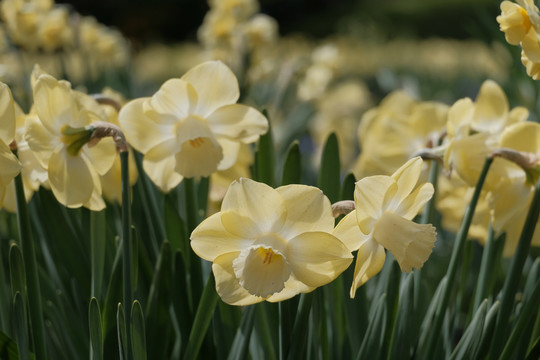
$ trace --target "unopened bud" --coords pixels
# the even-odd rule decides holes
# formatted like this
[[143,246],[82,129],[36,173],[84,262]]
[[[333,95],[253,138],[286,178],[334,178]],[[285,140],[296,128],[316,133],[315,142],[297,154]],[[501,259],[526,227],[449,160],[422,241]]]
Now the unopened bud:
[[343,200],[332,204],[333,217],[336,218],[341,215],[345,215],[349,213],[354,210],[355,210],[355,205],[354,201],[350,200]]

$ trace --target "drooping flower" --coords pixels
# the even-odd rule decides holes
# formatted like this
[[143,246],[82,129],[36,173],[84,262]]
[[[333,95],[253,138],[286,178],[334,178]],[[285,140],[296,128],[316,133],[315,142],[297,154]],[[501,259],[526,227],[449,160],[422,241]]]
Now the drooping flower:
[[144,154],[143,167],[155,184],[166,192],[177,186],[184,177],[208,176],[218,170],[227,169],[235,163],[241,143],[254,143],[268,128],[268,122],[260,112],[248,106],[236,104],[239,96],[239,88],[236,78],[230,69],[219,61],[209,61],[194,67],[181,78],[169,80],[163,84],[159,91],[151,97],[132,100],[120,110],[119,121],[129,143],[136,149]]
[[377,175],[363,178],[356,183],[354,197],[355,209],[343,218],[333,232],[352,251],[358,250],[353,281],[350,291],[351,298],[353,298],[357,289],[380,271],[385,261],[385,249],[391,252],[396,259],[402,271],[409,272],[414,268],[420,268],[431,254],[436,238],[435,228],[431,225],[414,223],[412,220],[432,196],[434,191],[432,184],[426,183],[417,186],[422,167],[422,158],[416,157],[407,162],[391,176]]
[[302,185],[288,185],[274,189],[264,184],[243,178],[232,183],[222,203],[221,211],[204,220],[191,234],[191,245],[196,254],[206,260],[213,262],[212,268],[216,281],[216,289],[223,301],[233,305],[248,305],[266,300],[272,302],[282,301],[301,293],[309,292],[332,281],[352,263],[352,255],[342,242],[330,234],[334,224],[330,202],[318,188]]
[[25,138],[41,164],[48,172],[49,183],[52,191],[59,202],[69,207],[77,207],[84,206],[92,210],[100,210],[105,207],[99,175],[105,174],[112,167],[116,154],[116,149],[113,139],[106,137],[93,146],[88,145],[93,132],[92,123],[105,120],[105,115],[95,112],[99,107],[92,98],[85,94],[72,90],[69,82],[59,81],[47,74],[42,74],[37,77],[33,89],[35,110],[38,117],[27,117]]

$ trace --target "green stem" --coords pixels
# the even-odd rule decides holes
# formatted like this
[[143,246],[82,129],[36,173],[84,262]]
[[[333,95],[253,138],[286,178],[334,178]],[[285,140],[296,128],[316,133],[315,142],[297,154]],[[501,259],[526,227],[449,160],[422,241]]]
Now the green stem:
[[496,244],[497,239],[495,238],[494,231],[490,222],[488,231],[488,235],[485,247],[483,252],[482,257],[478,280],[475,293],[472,311],[471,314],[476,312],[481,303],[483,299],[487,297],[489,284],[490,282],[489,280],[493,273],[493,266],[495,262]]
[[29,303],[30,320],[32,331],[32,335],[34,346],[35,359],[39,360],[47,358],[41,293],[38,275],[37,263],[32,235],[30,228],[30,224],[21,173],[14,178],[15,184],[17,211],[18,227],[22,252],[25,266],[27,288]]
[[[185,199],[186,219],[188,237],[192,232],[198,224],[198,209],[194,179],[192,178],[185,178],[183,181]],[[192,251],[190,251],[190,262],[189,260],[190,268],[190,287],[192,291],[192,296],[193,304],[197,304],[201,296],[203,280],[202,279],[202,267],[200,258]]]
[[279,322],[279,360],[285,360],[286,358],[287,352],[289,348],[289,342],[291,333],[290,324],[290,301],[282,301],[278,303],[280,324]]
[[449,265],[445,276],[446,283],[442,291],[442,296],[437,308],[430,332],[432,333],[428,340],[428,344],[424,347],[426,351],[423,355],[423,359],[432,359],[435,351],[438,338],[439,340],[443,322],[450,298],[452,287],[454,284],[459,262],[462,256],[464,246],[480,194],[489,169],[493,161],[493,158],[487,158],[485,162],[479,178],[473,195],[470,203],[466,210],[461,226],[456,236],[455,242]]
[[502,349],[506,342],[505,340],[508,329],[510,315],[514,304],[515,295],[519,287],[521,275],[529,250],[532,238],[540,212],[540,179],[536,185],[534,194],[521,235],[513,258],[511,262],[510,268],[503,287],[502,294],[501,306],[497,316],[497,321],[490,348],[489,359],[494,359],[499,357]]
[[[129,152],[125,151],[120,153],[121,166],[122,206],[122,238],[123,274],[123,295],[124,307],[130,310],[133,300],[132,277],[132,271],[131,226],[131,192],[129,180]],[[130,316],[125,316],[126,334],[126,347],[127,351],[126,358],[131,360],[133,357],[131,345],[131,320]]]

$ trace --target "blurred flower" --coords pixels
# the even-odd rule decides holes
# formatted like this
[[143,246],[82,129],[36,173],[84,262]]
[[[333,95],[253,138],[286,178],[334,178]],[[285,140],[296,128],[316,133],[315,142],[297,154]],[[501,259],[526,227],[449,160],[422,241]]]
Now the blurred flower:
[[204,220],[191,234],[191,245],[196,254],[206,260],[213,262],[212,268],[216,281],[216,290],[224,302],[234,305],[248,305],[266,300],[274,302],[288,299],[300,293],[309,292],[332,281],[350,265],[352,257],[349,251],[337,238],[330,234],[334,224],[330,202],[318,188],[302,185],[291,185],[280,187],[275,190],[264,184],[247,179],[241,179],[231,185],[223,201],[221,211]]
[[6,190],[6,186],[11,183],[14,177],[18,175],[21,170],[21,163],[13,153],[10,148],[10,144],[13,142],[15,135],[15,112],[14,103],[10,89],[6,84],[0,83],[0,170],[0,208],[2,205]]
[[[40,186],[44,186],[45,188],[49,188],[47,171],[42,166],[36,157],[34,153],[29,147],[27,142],[24,138],[26,117],[36,117],[35,111],[31,111],[29,114],[25,114],[16,102],[14,104],[16,119],[16,127],[15,140],[17,151],[17,156],[22,164],[22,168],[21,172],[26,202],[29,202],[34,192],[38,190]],[[16,204],[16,197],[14,181],[8,184],[3,206],[8,211],[14,213],[17,211]]]
[[353,282],[349,293],[352,299],[357,289],[380,271],[385,261],[385,249],[391,252],[396,259],[402,271],[411,272],[413,268],[420,268],[431,254],[436,238],[435,228],[431,225],[414,223],[412,220],[433,195],[434,191],[432,184],[426,183],[417,186],[422,167],[422,159],[417,157],[408,161],[391,176],[372,176],[363,178],[356,183],[354,197],[355,209],[343,218],[335,228],[333,234],[343,241],[350,251],[358,250]]
[[[444,156],[445,167],[455,173],[470,186],[475,186],[486,158],[492,150],[496,148],[502,132],[509,125],[520,122],[525,121],[528,116],[528,110],[522,107],[517,107],[510,110],[507,98],[500,86],[492,80],[487,80],[482,84],[475,102],[467,98],[458,100],[450,109],[448,114],[447,133]],[[484,185],[484,189],[491,189],[497,185],[499,177],[504,174],[504,169],[500,168],[500,162],[494,162],[490,169]]]
[[[492,225],[497,234],[506,233],[505,244],[502,256],[508,257],[513,255],[517,246],[534,193],[535,184],[538,179],[540,163],[533,164],[528,168],[522,168],[515,163],[504,159],[496,158],[494,162],[499,164],[505,171],[504,176],[498,177],[497,186],[487,195],[492,214]],[[540,155],[540,124],[532,122],[521,122],[508,127],[503,133],[499,144],[501,148],[510,149],[532,155],[538,159]],[[540,246],[540,231],[537,223],[532,240],[532,246]]]
[[357,134],[361,152],[353,169],[354,174],[358,179],[368,176],[381,174],[390,175],[417,152],[422,149],[434,147],[446,123],[448,111],[448,106],[442,103],[433,101],[421,102],[415,100],[405,92],[401,90],[397,90],[386,96],[381,102],[379,106],[369,110],[362,116]]
[[29,117],[26,121],[26,132],[25,137],[30,147],[42,165],[48,172],[49,183],[54,194],[58,201],[68,207],[77,207],[84,206],[92,210],[100,210],[105,207],[99,175],[105,174],[112,167],[116,152],[114,141],[110,138],[105,138],[93,146],[88,145],[93,132],[92,122],[105,120],[103,114],[92,111],[89,107],[100,108],[91,97],[85,94],[72,90],[69,82],[56,80],[52,76],[45,74],[40,74],[33,87],[34,101],[37,117]]
[[143,164],[145,170],[154,183],[164,191],[168,191],[175,187],[185,177],[209,176],[216,171],[230,168],[236,161],[241,143],[251,143],[257,141],[260,135],[267,131],[268,123],[265,117],[255,109],[244,105],[236,104],[239,96],[239,90],[237,80],[229,68],[219,61],[202,63],[188,71],[182,78],[169,80],[163,84],[159,91],[150,98],[142,98],[131,101],[122,108],[119,115],[119,121],[130,144],[139,151],[145,154]]

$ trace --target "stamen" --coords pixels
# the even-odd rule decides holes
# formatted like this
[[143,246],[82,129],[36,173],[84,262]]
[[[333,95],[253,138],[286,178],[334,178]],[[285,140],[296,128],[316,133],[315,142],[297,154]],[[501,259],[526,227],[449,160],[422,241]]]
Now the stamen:
[[196,148],[200,147],[204,142],[204,139],[200,137],[197,138],[189,140],[190,145]]

